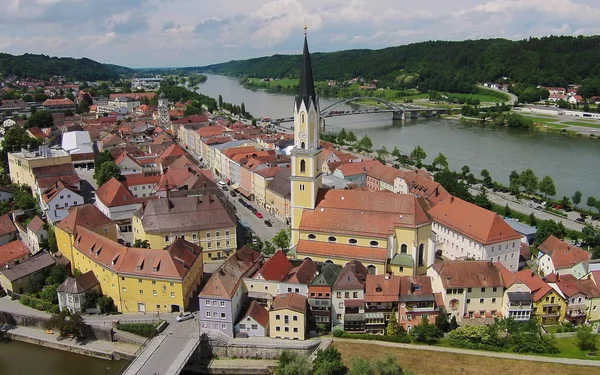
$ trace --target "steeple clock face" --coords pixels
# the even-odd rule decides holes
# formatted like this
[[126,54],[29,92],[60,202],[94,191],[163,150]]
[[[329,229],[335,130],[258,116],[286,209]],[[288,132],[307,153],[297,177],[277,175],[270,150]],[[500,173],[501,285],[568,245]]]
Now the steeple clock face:
[[301,140],[306,140],[307,136],[307,133],[305,132],[299,132],[298,135]]

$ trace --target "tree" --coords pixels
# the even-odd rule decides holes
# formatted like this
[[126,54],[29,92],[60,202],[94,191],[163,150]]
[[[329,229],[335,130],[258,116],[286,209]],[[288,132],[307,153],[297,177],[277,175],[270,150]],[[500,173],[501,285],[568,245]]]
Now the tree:
[[56,288],[57,290],[58,285],[56,284],[50,284],[43,287],[40,293],[40,298],[45,300],[53,304],[58,304],[58,298]]
[[532,194],[537,190],[538,186],[538,180],[534,173],[531,169],[528,168],[520,174],[519,180],[521,185],[524,189],[527,194]]
[[349,131],[346,137],[346,141],[347,141],[352,144],[353,143],[357,141],[357,138],[355,134],[351,131]]
[[[575,206],[576,206],[580,203],[581,203],[582,198],[582,194],[581,191],[576,191],[572,197],[572,201]],[[600,106],[599,107],[600,109]]]
[[96,170],[94,174],[98,176],[95,176],[96,182],[99,187],[103,185],[107,182],[113,178],[115,178],[118,180],[122,180],[123,178],[121,171],[115,162],[107,162],[101,165],[100,170]]
[[507,217],[512,217],[512,211],[508,205],[507,203],[504,208],[504,216]]
[[6,165],[5,170],[8,170],[7,161],[7,152],[17,152],[22,149],[26,149],[33,150],[37,149],[40,144],[39,140],[28,135],[26,129],[22,127],[14,126],[5,134],[1,149],[2,151],[2,162]]
[[69,272],[67,268],[64,265],[60,264],[55,264],[51,269],[49,275],[46,279],[46,284],[54,284],[59,285],[63,283],[64,281],[68,276]]
[[596,198],[592,196],[589,196],[587,199],[586,204],[589,208],[591,211],[591,208],[596,206],[596,202],[597,202]]
[[446,333],[448,332],[450,328],[450,324],[448,320],[448,316],[445,311],[442,310],[437,316],[435,320],[435,326],[437,327],[438,331],[442,333]]
[[99,298],[101,298],[101,294],[95,290],[93,289],[88,291],[85,294],[85,299],[84,308],[87,309],[92,308],[96,308]]
[[538,187],[541,193],[543,193],[545,198],[549,196],[553,196],[556,194],[556,190],[555,185],[553,180],[550,176],[546,175],[542,179],[539,183],[539,187]]
[[289,247],[291,239],[291,231],[288,229],[282,229],[273,237],[272,242],[278,249],[286,249]]
[[425,343],[430,345],[434,344],[438,342],[440,337],[440,332],[435,324],[434,326],[428,322],[428,319],[422,319],[421,323],[416,326],[414,326],[410,332],[412,339],[416,342],[421,343]]
[[414,160],[417,164],[418,165],[420,165],[423,159],[425,159],[427,156],[426,152],[421,147],[421,146],[417,145],[410,154],[410,158]]
[[529,224],[534,227],[536,227],[537,223],[537,220],[534,213],[532,211],[529,216]]
[[338,141],[338,143],[343,144],[345,140],[346,140],[348,135],[347,134],[345,129],[343,127],[342,130],[338,133],[337,137]]
[[398,159],[402,158],[400,157],[402,156],[400,151],[397,146],[394,146],[394,148],[392,152],[391,151],[391,155]]
[[487,169],[483,169],[481,172],[481,176],[483,177],[483,185],[489,188],[490,187],[492,186],[493,182],[490,174],[488,170]]
[[571,203],[569,197],[565,196],[563,196],[563,198],[561,200],[561,205],[564,207],[569,207]]
[[270,241],[266,240],[265,239],[264,244],[262,251],[262,254],[267,255],[271,255],[275,253],[276,251],[276,249],[274,245]]
[[222,95],[219,95],[218,98],[218,108],[221,109],[223,108],[223,100]]
[[479,194],[474,197],[474,202],[476,205],[486,209],[491,210],[492,208],[492,204],[487,195],[487,190],[483,187],[482,187],[479,193]]
[[102,314],[109,314],[117,311],[117,309],[114,303],[114,301],[111,297],[104,295],[98,299],[98,303],[97,304],[99,309]]
[[375,362],[375,366],[377,369],[380,375],[402,375],[403,373],[402,368],[398,364],[395,357],[388,353],[384,359],[378,360]]
[[373,145],[372,141],[368,135],[364,135],[358,143],[358,147],[361,149],[368,151],[369,151],[372,149]]
[[582,325],[577,329],[576,336],[577,340],[577,344],[582,351],[586,351],[591,352],[596,350],[596,336],[593,332],[592,333],[593,329],[591,325]]
[[399,335],[400,331],[400,328],[398,323],[396,314],[395,310],[393,310],[390,316],[386,329],[386,335],[391,336],[395,336]]
[[313,365],[308,357],[288,350],[283,350],[280,355],[278,362],[278,366],[276,372],[277,375],[313,375]]
[[439,183],[452,195],[467,201],[472,201],[473,199],[469,191],[468,186],[464,182],[460,180],[458,173],[446,169],[439,172],[434,175],[434,180]]
[[458,323],[457,322],[456,316],[453,316],[451,320],[450,319],[449,331],[452,331],[459,327]]
[[386,147],[384,146],[383,145],[380,149],[376,150],[377,153],[379,158],[382,159],[389,155],[390,154]]
[[465,180],[470,172],[470,167],[466,165],[465,165],[461,168],[461,172],[463,180]]
[[595,204],[594,205],[594,206],[600,213],[600,200],[596,200]]
[[246,103],[242,102],[240,108],[240,113],[243,117],[244,116],[246,115],[246,111],[245,104]]
[[27,128],[34,127],[45,128],[52,127],[54,124],[52,115],[49,111],[44,110],[38,111],[32,114],[27,121],[26,126]]
[[448,167],[448,163],[447,159],[445,155],[441,153],[439,153],[439,155],[433,159],[432,165],[436,170],[438,165],[442,166],[445,169],[449,168]]
[[51,317],[45,324],[45,329],[58,329],[61,337],[65,337],[73,335],[79,338],[83,338],[84,336],[85,323],[83,318],[80,313],[69,314],[68,310],[64,310],[64,311],[54,314]]
[[341,354],[334,346],[329,346],[326,350],[318,350],[313,365],[314,375],[342,375],[346,374],[346,368],[341,360]]
[[367,359],[360,357],[356,357],[351,360],[350,364],[350,368],[347,375],[375,375],[375,370],[371,362]]
[[600,229],[597,228],[591,224],[587,223],[585,223],[584,227],[582,230],[581,235],[583,242],[584,242],[589,246],[594,247],[600,245]]
[[30,188],[25,185],[22,185],[15,189],[14,193],[13,204],[13,208],[17,209],[28,210],[36,208],[38,203],[37,199],[32,196]]
[[148,240],[135,239],[133,246],[135,248],[145,248],[149,249],[150,248],[150,244]]
[[534,245],[537,246],[546,240],[551,234],[560,239],[563,239],[565,235],[565,231],[563,226],[559,224],[552,220],[545,220],[539,222],[537,228],[535,243]]

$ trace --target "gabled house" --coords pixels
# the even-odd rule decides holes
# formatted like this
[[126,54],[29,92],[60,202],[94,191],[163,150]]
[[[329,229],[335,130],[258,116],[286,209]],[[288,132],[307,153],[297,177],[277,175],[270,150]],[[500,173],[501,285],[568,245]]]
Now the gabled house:
[[71,313],[85,311],[86,293],[93,290],[99,293],[101,293],[100,283],[92,271],[89,271],[80,275],[76,278],[71,277],[67,277],[63,283],[57,288],[59,307],[60,311],[67,310]]
[[45,222],[36,215],[28,224],[26,228],[27,232],[27,237],[30,251],[34,255],[43,250],[40,244],[44,241],[48,239],[48,233],[45,227]]
[[441,294],[437,299],[431,284],[431,278],[427,276],[402,276],[400,279],[400,285],[398,313],[397,321],[399,325],[403,327],[408,333],[415,326],[426,320],[433,325],[435,320],[443,306],[441,299]]
[[297,340],[304,340],[306,336],[307,318],[307,297],[294,293],[287,293],[285,294],[279,294],[274,298],[273,303],[269,312],[269,334],[271,338],[279,338]]
[[12,220],[10,214],[6,214],[0,217],[0,245],[6,244],[16,239],[17,235],[17,229]]
[[590,254],[580,248],[569,244],[551,235],[543,243],[538,246],[539,251],[538,255],[539,271],[544,275],[548,275],[554,273],[557,275],[565,275],[570,274],[578,279],[584,277],[586,273],[583,267],[579,267],[580,263],[585,262],[590,260]]
[[234,326],[247,300],[245,287],[242,279],[256,272],[262,264],[263,258],[261,254],[245,246],[226,260],[212,275],[199,294],[200,322],[202,329],[210,329],[219,331],[231,337],[234,335]]
[[374,334],[385,334],[385,330],[392,314],[397,314],[400,294],[400,284],[401,276],[379,275],[372,275],[370,274],[366,277],[364,298],[365,304],[365,328],[367,333]]
[[332,288],[336,281],[338,276],[341,271],[341,267],[332,263],[327,263],[322,265],[320,271],[308,287],[308,291],[309,297],[308,302],[312,317],[317,325],[320,324],[324,326],[327,331],[331,330],[332,296]]
[[521,280],[500,263],[496,263],[499,268],[505,285],[503,309],[502,313],[504,317],[513,319],[517,321],[527,321],[531,319],[533,305],[532,290]]
[[238,322],[235,327],[235,333],[236,337],[264,337],[268,335],[269,329],[269,311],[256,301],[252,301],[246,312]]
[[143,167],[141,163],[137,159],[130,155],[127,151],[123,151],[115,160],[115,164],[119,167],[122,175],[125,176],[132,174],[138,174],[143,173]]
[[71,207],[84,204],[84,199],[80,191],[77,186],[71,185],[59,178],[40,195],[40,205],[51,224],[64,219],[68,214]]
[[365,328],[365,314],[364,287],[368,273],[367,269],[360,261],[354,260],[347,263],[340,272],[332,288],[332,324],[335,329],[342,329],[345,331],[364,332]]
[[590,279],[577,280],[571,275],[565,275],[561,276],[557,275],[555,278],[555,284],[567,300],[567,306],[565,316],[566,320],[576,325],[585,323],[589,321],[597,321],[600,317],[600,288]]
[[22,262],[29,258],[31,254],[27,246],[20,240],[16,240],[0,246],[0,269]]
[[109,218],[117,222],[121,232],[131,232],[131,220],[134,212],[140,209],[142,205],[140,201],[134,197],[124,184],[113,177],[107,182],[95,191],[96,199],[94,204]]
[[533,303],[532,317],[536,318],[542,325],[555,324],[564,320],[567,304],[565,299],[558,287],[553,287],[547,283],[539,276],[530,270],[524,269],[514,275],[525,284],[531,290]]
[[15,265],[6,267],[0,270],[0,286],[10,294],[14,293],[21,294],[28,292],[33,283],[44,279],[46,270],[48,270],[56,264],[54,257],[46,252],[37,255]]

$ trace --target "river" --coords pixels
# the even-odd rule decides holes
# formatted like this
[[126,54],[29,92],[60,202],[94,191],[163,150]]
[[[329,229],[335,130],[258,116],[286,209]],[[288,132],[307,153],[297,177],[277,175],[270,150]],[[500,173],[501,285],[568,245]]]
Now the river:
[[86,356],[26,343],[12,340],[13,341],[0,341],[0,374],[5,375],[79,375],[83,374],[90,375],[116,375],[124,365],[126,361],[110,361]]
[[[326,119],[326,131],[336,132],[342,129],[351,130],[359,137],[368,134],[377,149],[384,145],[391,151],[396,145],[403,153],[410,153],[417,144],[423,147],[428,156],[426,161],[430,162],[440,153],[445,154],[452,169],[460,170],[463,165],[468,165],[473,173],[478,175],[482,169],[487,169],[494,180],[508,185],[508,176],[513,169],[519,172],[530,167],[539,178],[548,175],[552,177],[559,197],[566,195],[571,197],[577,189],[583,193],[583,204],[589,195],[600,198],[600,140],[567,136],[532,130],[512,129],[482,124],[466,124],[459,121],[434,118],[420,118],[403,122],[392,121],[391,114],[369,114]],[[245,103],[245,109],[255,116],[276,118],[289,117],[293,114],[293,96],[245,89],[235,78],[208,74],[207,81],[199,86],[198,92],[216,98],[221,94],[224,101],[236,104]],[[333,103],[337,100],[320,98],[321,109]],[[343,105],[338,110],[351,109],[348,105]]]

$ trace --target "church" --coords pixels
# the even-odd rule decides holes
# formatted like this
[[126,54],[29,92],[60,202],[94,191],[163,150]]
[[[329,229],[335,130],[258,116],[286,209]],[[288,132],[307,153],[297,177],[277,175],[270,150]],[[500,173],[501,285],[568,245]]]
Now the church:
[[288,256],[298,259],[309,258],[317,262],[333,263],[342,266],[353,260],[360,260],[371,274],[414,275],[424,275],[435,258],[430,221],[426,212],[428,205],[426,200],[412,195],[356,190],[336,190],[322,188],[322,153],[320,141],[320,131],[323,120],[320,115],[319,99],[316,94],[306,32],[304,43],[298,95],[294,102],[294,148],[291,155],[291,249]]

